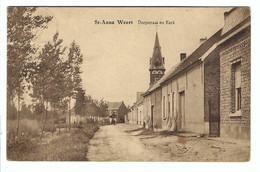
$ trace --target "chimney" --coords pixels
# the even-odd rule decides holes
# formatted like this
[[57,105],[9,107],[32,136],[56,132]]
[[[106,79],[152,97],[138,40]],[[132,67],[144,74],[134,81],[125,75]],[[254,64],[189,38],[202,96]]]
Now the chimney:
[[200,40],[200,44],[204,43],[207,39],[207,37],[202,38]]
[[186,53],[180,53],[180,59],[181,61],[186,58]]
[[229,14],[229,12],[224,12],[224,20],[226,20],[226,18]]

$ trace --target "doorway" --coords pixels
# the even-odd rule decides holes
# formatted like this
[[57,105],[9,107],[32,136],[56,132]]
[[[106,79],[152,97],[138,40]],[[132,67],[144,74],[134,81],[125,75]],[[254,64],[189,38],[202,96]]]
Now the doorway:
[[179,93],[179,114],[178,119],[177,130],[182,131],[184,130],[185,120],[185,92],[183,91]]
[[[218,110],[219,106],[219,103],[217,107],[214,107],[214,104],[213,104],[211,99],[209,98],[208,102],[209,118],[209,136],[214,137],[219,137],[220,135],[220,115]],[[218,103],[219,101],[219,96],[218,98]]]
[[154,119],[154,105],[152,105],[151,108],[151,127],[153,130],[154,127],[153,125],[154,121],[153,123]]

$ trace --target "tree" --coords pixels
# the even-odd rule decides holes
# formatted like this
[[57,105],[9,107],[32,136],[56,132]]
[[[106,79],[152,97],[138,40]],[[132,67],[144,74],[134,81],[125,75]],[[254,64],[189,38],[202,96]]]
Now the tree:
[[106,114],[106,113],[108,106],[109,102],[105,100],[102,98],[99,102],[97,106],[99,107],[102,112],[102,114],[100,115],[105,116]]
[[86,105],[88,102],[87,103],[87,98],[85,94],[85,92],[80,86],[78,89],[77,87],[77,92],[76,96],[75,107],[74,105],[75,114],[80,115],[84,115],[85,113],[85,109]]
[[33,87],[33,94],[30,95],[35,99],[38,99],[43,105],[45,102],[45,115],[43,124],[41,138],[45,127],[48,111],[48,107],[56,109],[59,105],[58,105],[66,95],[62,92],[66,87],[65,78],[66,80],[64,63],[61,56],[65,53],[66,47],[63,47],[62,44],[63,40],[58,38],[59,34],[57,33],[53,36],[53,40],[46,43],[37,57],[35,62],[31,63],[32,69],[30,75],[30,80]]
[[7,23],[7,80],[7,93],[10,101],[14,104],[13,101],[16,95],[17,97],[17,128],[16,133],[18,138],[19,128],[20,109],[21,103],[20,104],[25,87],[25,83],[24,83],[28,68],[27,63],[35,52],[36,52],[36,48],[30,42],[36,37],[35,33],[35,29],[43,29],[47,28],[47,23],[52,20],[52,16],[44,17],[40,15],[34,15],[36,8],[34,7],[8,7],[7,18],[8,22]]
[[[65,62],[67,66],[66,77],[66,81],[67,85],[66,94],[67,95],[69,99],[68,104],[69,102],[69,129],[70,131],[71,120],[70,122],[71,112],[71,99],[76,97],[78,96],[82,96],[83,92],[81,91],[83,91],[81,87],[82,83],[82,80],[80,74],[83,72],[80,70],[80,66],[83,62],[83,55],[81,54],[81,50],[79,46],[73,40],[70,47],[67,61]],[[77,102],[77,97],[76,100]]]

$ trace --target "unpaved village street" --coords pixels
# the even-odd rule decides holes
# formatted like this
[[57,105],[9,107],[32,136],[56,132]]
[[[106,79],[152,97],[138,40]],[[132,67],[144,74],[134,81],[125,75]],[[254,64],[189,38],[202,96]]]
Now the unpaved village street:
[[87,159],[91,161],[150,161],[154,158],[152,153],[147,150],[138,137],[133,136],[129,133],[125,132],[129,129],[133,129],[133,126],[129,125],[117,124],[119,125],[114,125],[102,126],[98,132],[94,136],[90,142],[90,145],[88,153]]
[[155,133],[144,130],[135,125],[124,124],[113,125],[101,126],[99,131],[96,132],[90,143],[87,158],[90,161],[249,161],[250,143],[245,141],[232,140],[228,139],[204,137],[197,137],[193,135],[186,135],[178,136],[167,133],[159,132],[155,132]]

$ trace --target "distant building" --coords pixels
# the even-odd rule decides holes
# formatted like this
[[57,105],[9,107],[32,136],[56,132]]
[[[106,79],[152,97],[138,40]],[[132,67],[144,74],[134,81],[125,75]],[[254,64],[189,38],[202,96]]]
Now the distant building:
[[220,49],[220,92],[220,115],[221,119],[220,130],[220,137],[226,137],[250,140],[250,96],[251,78],[250,74],[251,56],[250,50],[251,44],[251,24],[250,9],[247,7],[243,7],[241,8],[234,8],[230,11],[224,14],[225,18],[225,23],[221,34],[221,38],[223,38],[219,41]]
[[[73,109],[71,112],[70,121],[72,125],[75,124],[82,124],[90,122],[97,122],[105,118],[105,113],[102,112],[102,111],[98,106],[91,102],[92,103],[87,103],[85,107],[85,113],[81,115],[77,115]],[[68,119],[67,118],[67,123],[69,123]]]
[[107,111],[107,115],[111,117],[115,117],[117,123],[124,123],[125,121],[126,115],[127,117],[128,110],[123,101],[121,102],[109,102]]

